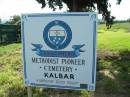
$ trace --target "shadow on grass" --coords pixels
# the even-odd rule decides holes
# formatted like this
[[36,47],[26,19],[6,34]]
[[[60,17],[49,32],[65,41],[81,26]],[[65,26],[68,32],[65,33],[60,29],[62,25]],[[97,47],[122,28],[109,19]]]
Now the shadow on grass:
[[[98,67],[99,65],[97,72],[97,85],[94,97],[129,97],[130,89],[130,55],[130,51],[126,50],[122,51],[119,51],[121,52],[117,55],[112,54],[108,54],[99,58],[98,59]],[[89,92],[85,91],[87,92],[72,90],[66,90],[42,88],[37,88],[33,87],[33,97],[90,97],[89,94]],[[17,85],[15,82],[15,85],[7,89],[5,97],[27,97],[27,92],[26,88],[22,86],[24,84]],[[112,56],[109,56],[110,55]]]
[[14,87],[10,88],[7,90],[6,97],[27,97],[27,91],[26,90],[28,89],[24,88],[19,88],[21,87],[17,88],[19,87],[12,88]]
[[[121,52],[116,55],[111,53],[108,53],[104,55],[106,56],[103,56],[104,54],[99,55],[101,54],[99,52],[98,56],[99,54],[97,65],[98,63],[97,72],[97,88],[95,94],[96,96],[95,97],[130,97],[129,95],[130,91],[130,52],[129,50],[125,50],[123,51],[119,51]],[[101,94],[103,95],[101,96],[100,94]],[[104,93],[105,96],[103,96]],[[105,51],[104,53],[106,53]],[[113,95],[115,96],[112,96]]]
[[[33,97],[81,97],[82,93],[81,91],[75,90],[70,90],[56,89],[44,88],[32,87],[33,95]],[[7,92],[7,97],[27,97],[27,88],[22,89],[24,88],[19,89],[21,88],[18,89],[16,88],[10,88],[8,91],[10,92]],[[87,95],[84,97],[89,97]]]

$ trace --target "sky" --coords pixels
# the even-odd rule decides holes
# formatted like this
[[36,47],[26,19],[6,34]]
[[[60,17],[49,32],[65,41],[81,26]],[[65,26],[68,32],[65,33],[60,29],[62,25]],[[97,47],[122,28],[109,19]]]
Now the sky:
[[[20,15],[24,13],[48,13],[53,12],[52,10],[47,7],[49,6],[47,6],[43,9],[41,8],[41,4],[39,4],[34,0],[0,0],[0,18],[3,20],[7,20],[11,17],[10,16],[16,15]],[[111,4],[112,5],[110,9],[111,9],[111,12],[113,16],[116,16],[116,19],[119,20],[125,20],[129,18],[130,18],[130,0],[122,0],[121,4],[119,5],[116,4],[116,0],[109,0],[109,1]],[[67,8],[66,4],[65,7],[65,8],[61,10],[56,10],[56,12],[65,12]],[[99,15],[99,18],[101,18],[101,15]]]

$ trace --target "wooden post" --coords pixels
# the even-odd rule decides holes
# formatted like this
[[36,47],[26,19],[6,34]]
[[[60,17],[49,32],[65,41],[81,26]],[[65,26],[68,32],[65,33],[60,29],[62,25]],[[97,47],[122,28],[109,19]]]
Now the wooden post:
[[32,97],[32,90],[30,86],[27,87],[28,97]]

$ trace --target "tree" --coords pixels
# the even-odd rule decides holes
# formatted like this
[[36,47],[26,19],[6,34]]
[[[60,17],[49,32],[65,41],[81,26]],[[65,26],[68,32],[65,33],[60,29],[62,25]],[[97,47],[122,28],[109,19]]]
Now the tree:
[[126,20],[128,21],[126,22],[130,22],[130,18]]
[[15,16],[11,16],[10,20],[5,23],[5,24],[9,24],[16,25],[17,37],[17,41],[20,41],[21,39],[21,20],[19,15],[13,15]]
[[0,17],[0,19],[0,24],[2,21]]
[[17,24],[17,22],[20,22],[20,16],[18,15],[13,15],[15,16],[11,16],[10,20],[5,23],[7,24]]
[[[56,6],[59,6],[59,9],[62,9],[63,5],[63,2],[67,4],[68,7],[70,12],[82,12],[95,11],[97,7],[98,12],[101,14],[102,14],[103,18],[106,22],[106,26],[108,26],[112,25],[112,21],[116,18],[113,16],[111,16],[111,12],[107,9],[112,6],[111,5],[111,4],[107,2],[110,0],[35,0],[39,3],[42,4],[42,8],[43,8],[47,5],[46,4],[50,5],[48,6],[54,10],[56,9]],[[120,4],[121,0],[117,0],[117,4]]]

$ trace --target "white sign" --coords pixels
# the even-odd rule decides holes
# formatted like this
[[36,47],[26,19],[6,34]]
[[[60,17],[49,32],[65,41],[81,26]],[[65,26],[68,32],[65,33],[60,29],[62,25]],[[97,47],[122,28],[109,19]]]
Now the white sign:
[[28,86],[36,86],[54,88],[71,89],[75,89],[80,90],[85,89],[90,91],[94,91],[95,90],[96,62],[96,14],[94,13],[59,13],[55,14],[28,14],[22,15],[22,36],[23,50],[24,72],[25,85]]

